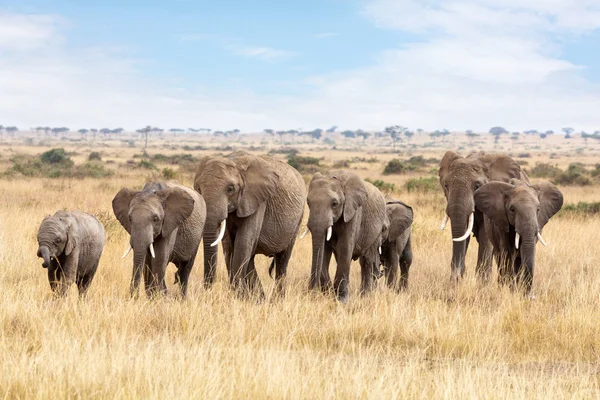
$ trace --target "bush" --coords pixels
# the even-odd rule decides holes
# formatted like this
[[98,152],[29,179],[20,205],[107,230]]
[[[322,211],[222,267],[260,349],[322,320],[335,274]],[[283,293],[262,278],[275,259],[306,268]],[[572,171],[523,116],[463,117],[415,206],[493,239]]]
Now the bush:
[[438,178],[434,177],[428,177],[426,178],[416,178],[408,180],[405,184],[405,189],[409,192],[418,192],[425,193],[439,191],[440,187],[438,182]]
[[384,175],[395,174],[400,174],[417,169],[415,165],[410,164],[402,162],[398,159],[392,159],[388,163],[384,169],[383,173]]
[[40,159],[41,162],[47,164],[59,164],[73,166],[73,161],[65,154],[65,150],[62,148],[56,148],[45,152],[41,154]]
[[169,168],[167,167],[162,169],[162,177],[163,179],[168,180],[175,179],[176,173],[172,168]]
[[141,159],[135,166],[135,168],[145,169],[152,170],[156,170],[157,168],[155,164],[148,160],[144,159]]
[[600,202],[589,203],[585,202],[580,202],[576,204],[568,204],[563,207],[559,215],[569,214],[574,215],[588,216],[600,214]]
[[98,152],[91,152],[88,157],[88,161],[101,161],[102,159],[101,154]]
[[321,159],[313,157],[299,156],[296,152],[292,152],[288,157],[288,164],[302,173],[314,173],[320,170],[320,163]]
[[374,185],[376,187],[383,192],[389,193],[394,191],[395,189],[395,184],[386,182],[382,180],[371,180],[368,178],[366,178],[365,181],[370,183]]
[[350,162],[346,160],[339,160],[335,162],[334,161],[333,167],[337,169],[342,169],[351,167],[350,166]]
[[103,178],[115,175],[113,170],[105,168],[101,163],[97,162],[88,162],[81,165],[75,166],[74,177],[81,178],[87,177],[94,178]]
[[592,184],[592,179],[585,174],[587,173],[586,169],[579,164],[570,164],[567,170],[561,173],[554,178],[554,183],[558,185],[571,185],[586,186]]
[[536,163],[535,167],[528,171],[528,175],[532,177],[545,178],[553,178],[557,176],[562,173],[562,170],[555,166],[545,163]]

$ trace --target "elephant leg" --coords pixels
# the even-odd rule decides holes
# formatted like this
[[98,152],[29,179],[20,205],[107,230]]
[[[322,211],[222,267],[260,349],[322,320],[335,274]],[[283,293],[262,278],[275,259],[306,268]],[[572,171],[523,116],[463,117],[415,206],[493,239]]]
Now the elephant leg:
[[514,264],[514,270],[513,277],[511,281],[511,286],[513,290],[515,290],[520,286],[522,285],[523,281],[523,276],[522,259],[520,254],[518,254],[515,259]]
[[337,268],[334,283],[334,288],[338,300],[345,305],[349,299],[349,286],[350,268],[352,260],[352,250],[353,246],[351,246],[347,243],[341,243],[338,239],[338,244],[336,254]]
[[484,227],[480,228],[477,240],[479,244],[478,255],[476,269],[476,273],[479,279],[483,282],[488,282],[490,278],[492,267],[492,255],[493,247],[491,242],[488,237],[488,233],[486,231]]
[[232,286],[239,293],[245,290],[243,283],[245,283],[247,274],[248,276],[250,262],[253,258],[260,234],[264,218],[266,203],[263,203],[255,213],[245,219],[242,225],[238,228],[233,249],[233,255],[231,261],[231,267],[230,282]]
[[275,255],[275,292],[276,296],[281,297],[285,296],[286,284],[287,269],[291,255],[294,244],[293,241],[286,250]]
[[77,285],[80,298],[85,298],[87,294],[87,292],[92,281],[95,273],[95,269],[97,268],[97,264],[96,262],[96,266],[90,271],[88,273],[77,278]]
[[361,296],[365,296],[372,290],[373,286],[373,260],[372,251],[369,251],[367,256],[361,256],[359,261],[361,268],[361,285],[360,292]]
[[398,251],[396,246],[396,242],[392,242],[388,248],[387,253],[385,259],[386,268],[385,269],[386,277],[386,281],[389,288],[396,288],[396,278],[398,274],[399,258]]
[[499,284],[504,285],[509,284],[511,279],[512,274],[510,262],[510,259],[508,255],[505,251],[500,251],[498,257],[497,256],[498,262],[498,278]]
[[231,280],[231,266],[233,254],[233,247],[235,243],[235,237],[231,236],[230,234],[226,233],[221,243],[223,249],[224,259],[228,276]]
[[58,281],[58,285],[57,292],[60,297],[65,297],[68,293],[69,289],[76,279],[76,272],[78,261],[78,257],[74,256],[66,259],[63,265],[58,268],[60,272],[61,276]]
[[250,295],[256,295],[261,302],[265,297],[264,291],[256,270],[255,265],[255,256],[252,256],[248,264],[245,279],[245,286],[246,284]]
[[178,278],[177,280],[180,286],[182,299],[186,298],[188,286],[189,276],[193,267],[195,261],[197,250],[193,254],[190,260],[185,261],[181,261],[177,263],[178,272],[177,270]]
[[53,268],[52,264],[51,266],[48,267],[48,278],[49,282],[52,292],[56,294],[59,281],[60,277],[57,273],[59,269],[57,268]]
[[133,298],[137,297],[139,293],[139,288],[141,280],[142,272],[144,268],[144,266],[138,266],[134,265],[133,268],[132,279],[130,285],[130,297]]
[[152,280],[153,280],[151,268],[148,262],[146,262],[146,263],[143,267],[143,274],[145,290],[147,297],[150,298],[153,296],[153,284]]
[[405,247],[402,252],[399,262],[400,270],[400,278],[398,287],[400,291],[406,290],[408,286],[409,270],[412,264],[413,257],[412,250],[412,241],[410,236]]

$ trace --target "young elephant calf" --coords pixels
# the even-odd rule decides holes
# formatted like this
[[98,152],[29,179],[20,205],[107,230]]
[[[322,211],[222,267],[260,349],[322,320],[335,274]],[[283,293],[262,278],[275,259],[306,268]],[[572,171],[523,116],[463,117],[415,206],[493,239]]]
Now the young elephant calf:
[[[378,266],[375,275],[378,277],[385,273],[387,283],[389,287],[398,290],[403,290],[407,288],[409,271],[412,261],[411,225],[413,221],[413,211],[411,207],[400,201],[390,197],[386,197],[386,209],[388,220],[386,223],[387,229],[383,233],[383,239],[381,249],[381,264],[384,266],[383,273],[379,273]],[[400,274],[399,281],[397,282],[398,269],[400,269]]]
[[65,296],[72,283],[76,282],[81,297],[85,295],[94,276],[104,247],[104,228],[101,222],[93,216],[80,211],[58,211],[52,216],[47,216],[42,222],[38,231],[38,246],[37,256],[43,258],[42,266],[48,270],[48,278],[52,291],[60,296]]

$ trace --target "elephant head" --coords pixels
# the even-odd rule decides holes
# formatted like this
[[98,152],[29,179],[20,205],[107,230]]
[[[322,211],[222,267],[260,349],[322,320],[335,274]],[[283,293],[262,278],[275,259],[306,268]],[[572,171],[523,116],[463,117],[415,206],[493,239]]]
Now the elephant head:
[[452,267],[463,270],[466,250],[467,246],[466,241],[474,230],[476,212],[474,198],[475,191],[488,182],[492,180],[508,181],[512,178],[522,178],[521,167],[511,158],[504,155],[487,155],[483,153],[476,153],[463,157],[452,151],[447,151],[440,162],[439,177],[447,201],[446,214],[442,223],[443,230],[449,217],[451,223],[453,246]]
[[[477,207],[490,219],[498,233],[511,237],[506,245],[513,250],[519,250],[525,274],[525,287],[527,291],[531,289],[535,259],[535,244],[539,241],[546,245],[540,233],[550,218],[560,210],[563,204],[563,196],[559,189],[550,183],[546,182],[535,185],[530,185],[519,180],[511,180],[511,183],[499,182],[491,182],[478,189],[475,194],[475,202]],[[503,252],[509,249],[498,249]]]
[[216,157],[208,156],[200,160],[194,182],[194,189],[202,195],[206,203],[207,213],[204,238],[205,272],[213,269],[216,262],[216,246],[223,238],[226,228],[226,220],[231,213],[240,218],[246,218],[253,214],[277,192],[279,181],[279,175],[273,166],[259,157],[255,157],[241,153],[234,153],[227,157]]
[[367,190],[362,180],[357,175],[340,172],[326,177],[319,173],[315,174],[310,182],[307,201],[310,211],[307,227],[311,232],[312,238],[313,256],[312,261],[313,271],[320,271],[323,260],[325,242],[331,239],[333,232],[333,225],[339,221],[345,223],[351,221],[357,211],[367,200]]
[[182,189],[153,184],[147,186],[141,191],[136,191],[126,188],[121,189],[112,201],[113,211],[120,223],[131,236],[129,251],[133,248],[134,252],[134,267],[140,268],[144,263],[148,251],[154,259],[155,255],[153,243],[160,237],[167,238],[191,215],[194,207],[194,199]]
[[386,200],[386,210],[389,221],[389,230],[387,233],[387,240],[391,242],[397,240],[400,235],[413,223],[413,211],[411,207],[400,201],[396,200]]
[[58,261],[58,257],[64,254],[66,256],[70,255],[77,243],[77,237],[71,231],[69,222],[67,218],[54,215],[55,216],[47,216],[43,221],[38,231],[38,246],[37,256],[43,259],[42,268],[56,267]]

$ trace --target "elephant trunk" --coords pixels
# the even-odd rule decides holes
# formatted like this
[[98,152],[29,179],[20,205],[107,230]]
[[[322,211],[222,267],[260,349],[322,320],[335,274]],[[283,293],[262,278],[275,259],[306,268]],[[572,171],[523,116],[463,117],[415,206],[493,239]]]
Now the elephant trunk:
[[42,260],[44,260],[42,264],[43,268],[47,268],[50,267],[51,263],[51,258],[49,248],[46,246],[41,246],[38,248],[37,255],[39,257],[44,259]]
[[516,228],[516,232],[518,232],[520,237],[519,250],[521,258],[521,267],[519,271],[514,271],[518,274],[517,279],[522,282],[524,290],[528,295],[531,291],[533,283],[533,276],[535,265],[535,249],[538,232],[537,224],[526,224],[522,227],[521,224],[517,224]]
[[330,240],[331,238],[333,222],[333,216],[317,212],[311,212],[307,224],[308,229],[311,231],[312,241],[312,259],[311,274],[309,288],[311,289],[321,287],[322,282],[321,281],[324,254],[326,241]]
[[216,202],[217,206],[209,195],[205,199],[207,206],[207,219],[205,225],[203,237],[204,261],[204,284],[205,288],[210,288],[214,282],[216,274],[216,270],[218,259],[218,244],[227,232],[226,221],[228,213],[227,203]]
[[448,204],[446,212],[450,219],[451,223],[451,228],[453,240],[453,250],[451,267],[452,269],[452,279],[457,280],[464,274],[465,266],[465,259],[470,233],[473,227],[474,211],[474,203],[472,195],[467,193],[459,196],[454,196],[449,198]]

